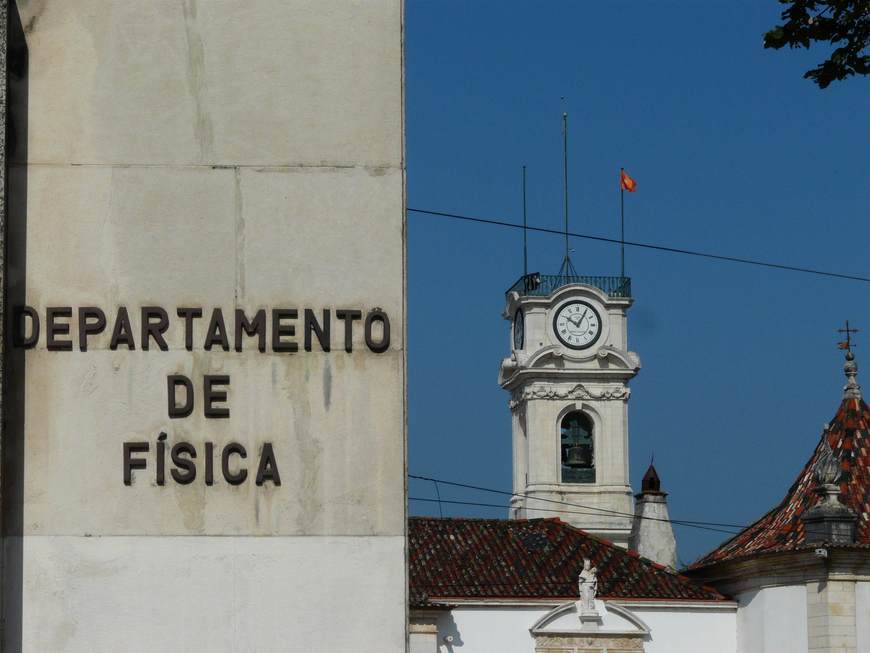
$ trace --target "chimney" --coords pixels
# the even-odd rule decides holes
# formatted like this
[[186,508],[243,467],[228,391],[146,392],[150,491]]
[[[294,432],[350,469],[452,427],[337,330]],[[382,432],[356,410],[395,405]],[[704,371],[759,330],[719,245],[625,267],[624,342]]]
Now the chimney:
[[672,569],[676,569],[676,542],[669,516],[666,499],[667,493],[661,491],[661,482],[655,469],[651,463],[642,481],[641,492],[635,496],[635,513],[628,547],[642,556]]

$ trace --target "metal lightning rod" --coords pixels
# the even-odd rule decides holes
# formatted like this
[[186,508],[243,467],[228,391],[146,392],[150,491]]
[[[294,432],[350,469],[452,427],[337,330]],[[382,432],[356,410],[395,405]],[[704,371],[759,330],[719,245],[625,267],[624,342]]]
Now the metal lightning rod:
[[568,275],[569,255],[569,240],[568,236],[569,230],[568,191],[568,153],[567,149],[568,133],[567,112],[563,112],[563,161],[564,205],[565,248],[565,274]]
[[525,278],[528,274],[527,253],[527,205],[526,182],[526,166],[523,164],[522,171],[522,185],[523,207],[523,263],[524,261],[523,274]]

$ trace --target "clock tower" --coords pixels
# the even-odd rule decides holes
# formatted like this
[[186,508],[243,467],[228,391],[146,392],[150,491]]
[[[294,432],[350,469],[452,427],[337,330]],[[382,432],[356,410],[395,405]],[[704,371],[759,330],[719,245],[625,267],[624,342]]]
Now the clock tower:
[[512,354],[501,363],[499,384],[510,393],[513,439],[513,479],[512,518],[555,517],[626,547],[632,526],[633,501],[629,481],[627,404],[630,394],[628,383],[640,370],[640,358],[627,347],[626,311],[632,304],[629,278],[526,274],[507,292],[504,317],[511,321]]

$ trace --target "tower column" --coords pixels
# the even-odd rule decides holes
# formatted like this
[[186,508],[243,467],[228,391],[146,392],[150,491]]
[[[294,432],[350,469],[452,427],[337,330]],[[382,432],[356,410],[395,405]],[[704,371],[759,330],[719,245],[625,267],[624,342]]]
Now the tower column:
[[529,275],[520,280],[508,294],[508,305],[504,316],[512,321],[512,355],[503,361],[499,382],[511,395],[514,460],[514,491],[520,496],[512,499],[512,517],[556,516],[571,524],[626,547],[631,529],[633,506],[628,474],[627,383],[641,368],[637,355],[626,349],[625,313],[631,304],[624,280],[611,282],[604,278]]

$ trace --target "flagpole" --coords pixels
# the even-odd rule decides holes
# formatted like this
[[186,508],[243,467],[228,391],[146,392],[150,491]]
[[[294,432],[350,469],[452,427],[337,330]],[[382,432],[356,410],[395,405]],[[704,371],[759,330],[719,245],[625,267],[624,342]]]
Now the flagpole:
[[620,239],[621,257],[621,277],[625,278],[625,268],[624,245],[625,240],[624,235],[624,197],[623,176],[624,168],[620,168],[620,203],[621,225],[621,235]]

